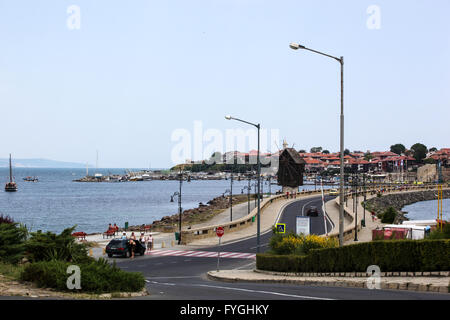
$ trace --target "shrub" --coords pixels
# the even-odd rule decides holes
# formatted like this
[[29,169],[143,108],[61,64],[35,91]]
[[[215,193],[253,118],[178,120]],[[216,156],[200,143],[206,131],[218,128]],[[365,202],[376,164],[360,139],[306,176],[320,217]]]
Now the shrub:
[[382,215],[381,220],[382,223],[386,223],[391,224],[393,223],[395,219],[397,214],[396,210],[392,207],[388,207],[384,212]]
[[4,216],[2,213],[0,216],[0,224],[6,223],[7,224],[13,224],[15,223],[13,219],[9,216]]
[[0,224],[0,260],[5,262],[14,264],[18,262],[23,258],[25,249],[24,242],[27,236],[27,229],[22,224],[5,222]]
[[428,239],[450,239],[450,223],[445,223],[442,227],[442,232],[439,225],[436,230],[432,231],[428,237]]
[[337,248],[313,249],[307,256],[291,255],[257,254],[257,269],[285,272],[365,272],[369,265],[378,265],[383,272],[396,271],[448,271],[450,268],[450,240],[394,240],[390,241],[377,241],[354,244]]
[[31,233],[31,237],[26,243],[27,258],[32,262],[55,260],[59,260],[71,262],[88,262],[92,259],[88,256],[85,244],[77,243],[74,237],[71,235],[76,227],[66,229],[60,233],[62,234],[57,235],[51,232],[42,233],[41,231]]
[[[125,292],[133,292],[141,290],[145,284],[145,279],[141,273],[127,272],[122,270],[114,265],[110,265],[103,259],[86,263],[78,264],[81,272],[80,276],[81,284],[81,289],[76,291],[83,292],[96,293]],[[30,264],[25,267],[21,275],[21,280],[34,282],[37,286],[41,287],[52,288],[61,291],[74,291],[67,288],[67,279],[71,275],[67,273],[67,269],[72,263],[64,261],[52,260],[50,261],[41,261]]]
[[311,249],[328,248],[338,247],[338,241],[334,238],[330,238],[322,237],[315,235],[306,235],[308,236],[294,234],[292,232],[286,235],[275,232],[270,241],[269,244],[272,253],[277,254],[290,254],[305,255],[309,253]]

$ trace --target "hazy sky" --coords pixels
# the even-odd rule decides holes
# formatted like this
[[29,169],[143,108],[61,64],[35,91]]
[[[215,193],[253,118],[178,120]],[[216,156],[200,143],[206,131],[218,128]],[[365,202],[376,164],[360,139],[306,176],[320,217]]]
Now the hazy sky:
[[298,149],[321,146],[332,151],[339,150],[339,62],[309,52],[289,50],[289,42],[298,41],[306,46],[345,58],[345,147],[354,150],[386,150],[394,143],[403,143],[407,148],[418,141],[430,147],[450,147],[450,2],[446,0],[420,1],[322,1],[202,0],[153,1],[71,0],[36,1],[0,0],[0,100],[2,119],[0,146],[0,157],[42,158],[95,164],[96,150],[99,150],[99,167],[166,167],[172,166],[171,154],[176,143],[170,139],[178,128],[194,134],[194,121],[200,121],[204,130],[249,129],[244,124],[224,120],[224,115],[228,114],[261,124],[266,129],[279,131],[279,139],[285,138]]

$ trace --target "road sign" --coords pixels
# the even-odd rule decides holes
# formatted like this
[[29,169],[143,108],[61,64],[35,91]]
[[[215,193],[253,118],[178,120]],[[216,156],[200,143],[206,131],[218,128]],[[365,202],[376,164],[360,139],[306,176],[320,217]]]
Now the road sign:
[[283,233],[283,235],[286,231],[286,224],[282,223],[277,223],[276,225],[276,229],[278,233]]
[[216,234],[219,238],[223,236],[224,232],[224,231],[223,227],[220,227],[216,228]]
[[309,235],[310,233],[310,217],[308,216],[297,216],[296,219],[296,233],[298,234]]

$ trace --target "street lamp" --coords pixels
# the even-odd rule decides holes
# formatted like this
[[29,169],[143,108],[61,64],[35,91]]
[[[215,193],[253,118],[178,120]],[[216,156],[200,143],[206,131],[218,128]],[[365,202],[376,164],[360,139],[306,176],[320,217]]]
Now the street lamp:
[[339,58],[311,49],[297,43],[290,43],[290,48],[296,50],[301,49],[306,50],[328,57],[336,60],[340,63],[341,69],[341,101],[340,124],[340,182],[339,211],[339,246],[343,246],[344,238],[343,240],[344,220],[344,115],[343,92],[343,83],[344,85],[343,76],[343,72],[344,60],[343,55]]
[[260,123],[256,124],[227,115],[224,119],[230,120],[234,120],[238,121],[254,126],[258,129],[258,134],[257,167],[257,199],[257,252],[258,254],[260,251],[260,175],[261,171],[260,166]]
[[179,191],[175,192],[174,193],[171,197],[171,198],[170,202],[174,202],[173,198],[176,196],[178,196],[179,217],[179,231],[178,244],[181,244],[181,220],[182,216],[181,197],[181,190],[183,177],[181,171],[179,174]]

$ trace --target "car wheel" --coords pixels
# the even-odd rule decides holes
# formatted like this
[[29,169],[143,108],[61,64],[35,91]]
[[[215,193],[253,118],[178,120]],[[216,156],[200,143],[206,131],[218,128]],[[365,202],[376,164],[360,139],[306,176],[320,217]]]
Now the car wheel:
[[108,255],[109,259],[110,258],[114,255],[110,253]]

